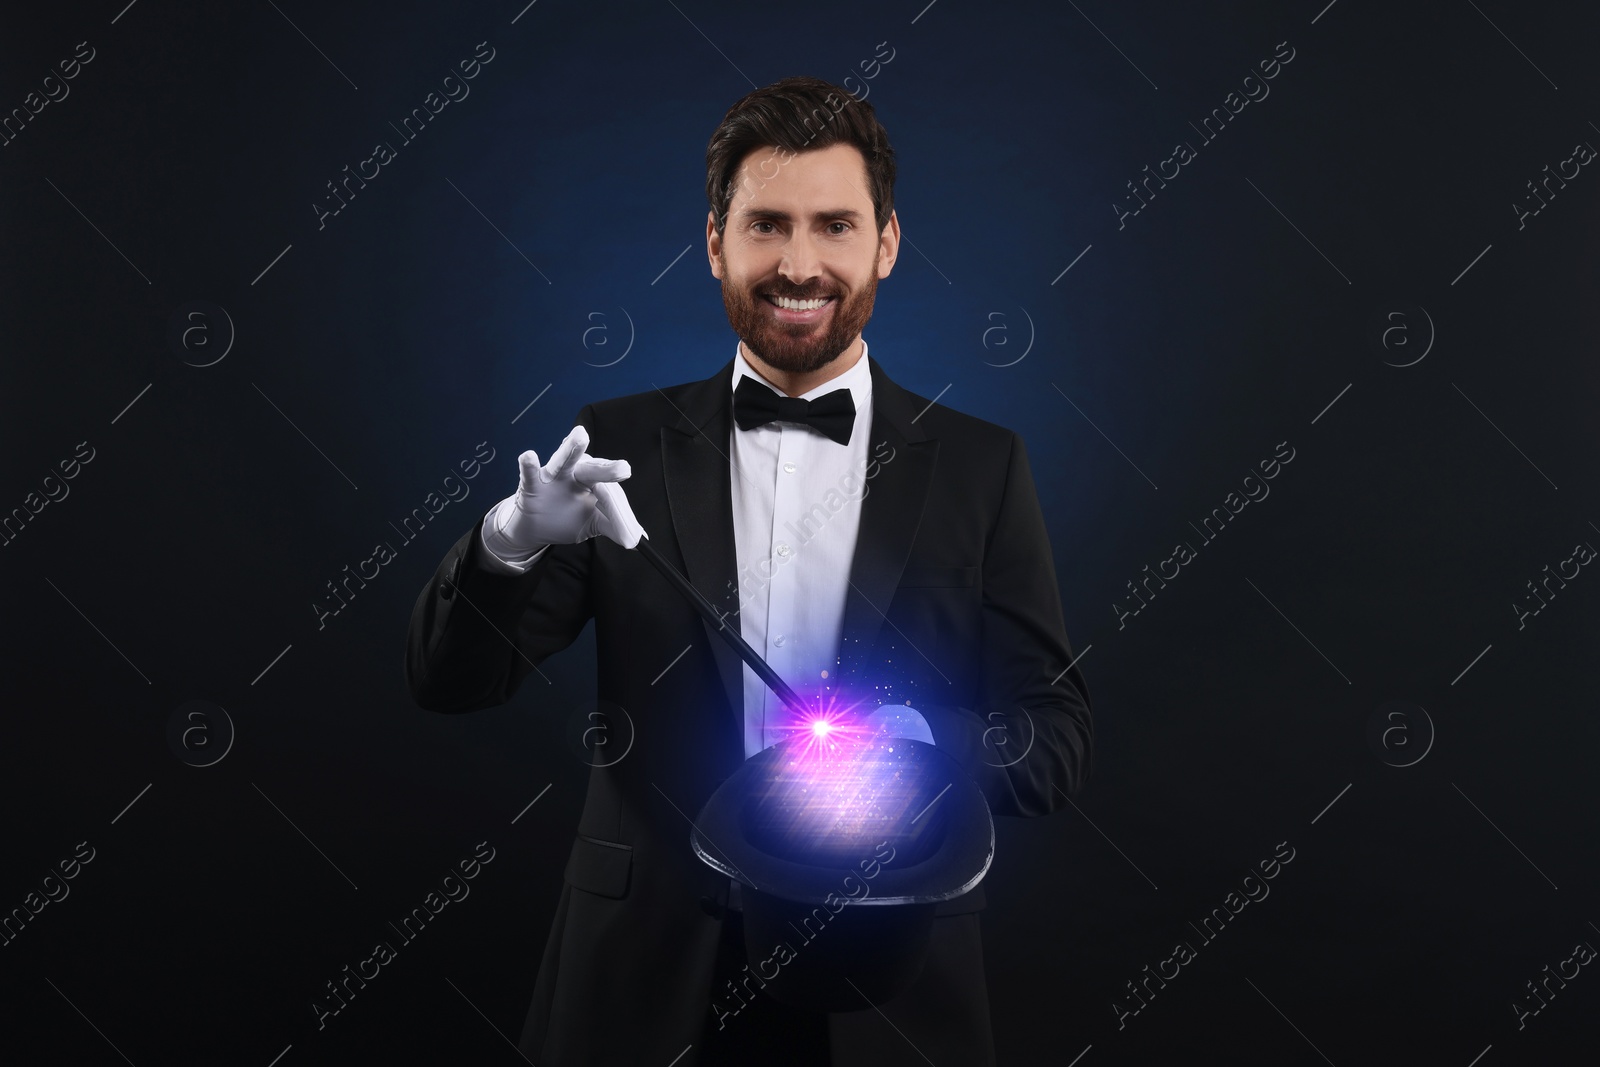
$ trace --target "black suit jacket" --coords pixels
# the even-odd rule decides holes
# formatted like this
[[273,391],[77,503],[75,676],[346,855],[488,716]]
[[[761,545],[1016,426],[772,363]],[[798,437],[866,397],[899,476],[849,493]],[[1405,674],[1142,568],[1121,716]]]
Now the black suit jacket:
[[[604,537],[550,548],[524,576],[507,576],[484,568],[478,522],[451,549],[414,606],[405,673],[416,703],[431,711],[464,712],[506,703],[536,664],[571,644],[592,617],[596,628],[599,698],[626,708],[634,737],[628,757],[593,772],[520,1048],[541,1065],[666,1063],[700,1038],[718,991],[710,988],[727,880],[692,856],[689,820],[743,759],[742,665],[737,655],[646,561]],[[875,683],[892,702],[908,701],[927,718],[937,745],[961,761],[997,815],[1046,815],[1081,788],[1090,770],[1092,728],[1087,691],[1066,638],[1050,547],[1022,440],[1012,431],[941,406],[898,387],[870,357],[873,417],[869,454],[878,462],[864,499],[845,612],[839,680]],[[626,496],[653,544],[737,625],[738,593],[728,454],[732,418],[731,361],[709,379],[592,404],[579,413],[594,455],[630,461]],[[914,1043],[987,1045],[988,1018],[974,912],[984,906],[981,887],[943,906],[935,927],[951,951],[936,951],[913,999],[944,1005],[919,1024],[914,1002],[894,1017]],[[849,1028],[834,1027],[836,1063]]]

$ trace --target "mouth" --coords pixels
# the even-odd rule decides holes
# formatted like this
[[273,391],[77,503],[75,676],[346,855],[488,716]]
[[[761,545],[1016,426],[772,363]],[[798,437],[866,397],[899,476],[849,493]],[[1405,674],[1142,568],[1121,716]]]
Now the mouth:
[[779,322],[804,324],[818,321],[825,316],[831,314],[831,308],[835,301],[834,296],[801,300],[767,294],[762,294],[762,300],[773,309],[772,314]]

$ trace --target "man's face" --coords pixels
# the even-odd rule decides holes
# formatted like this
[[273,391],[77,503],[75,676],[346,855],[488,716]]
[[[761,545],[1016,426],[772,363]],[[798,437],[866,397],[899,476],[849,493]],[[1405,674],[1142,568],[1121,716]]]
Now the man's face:
[[[771,147],[751,151],[736,171],[724,234],[718,235],[708,215],[708,251],[713,275],[721,280],[725,308],[732,328],[751,352],[776,369],[800,375],[820,369],[853,345],[871,315],[878,280],[888,276],[897,254],[899,227],[893,213],[882,235],[878,234],[863,155],[853,145],[841,144],[794,155]],[[784,308],[780,302],[820,300],[820,307]]]

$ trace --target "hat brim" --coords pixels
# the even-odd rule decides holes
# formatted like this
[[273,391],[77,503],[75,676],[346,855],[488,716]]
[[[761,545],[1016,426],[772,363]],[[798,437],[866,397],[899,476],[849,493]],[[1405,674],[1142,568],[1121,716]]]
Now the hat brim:
[[[915,819],[937,820],[939,839],[915,862],[884,861],[868,847],[855,862],[841,861],[836,849],[816,861],[801,855],[783,855],[768,842],[757,841],[748,816],[754,798],[766,798],[774,782],[792,769],[802,742],[789,740],[764,750],[746,761],[713,793],[692,825],[691,844],[696,855],[706,864],[755,891],[798,904],[813,905],[838,902],[879,907],[938,903],[964,895],[979,884],[992,863],[995,844],[993,821],[986,801],[975,783],[950,755],[924,742],[899,738],[875,753],[917,779],[909,786],[931,799],[932,817],[924,810]],[[905,832],[906,815],[882,821],[885,840]],[[872,825],[855,830],[856,840],[871,840]]]

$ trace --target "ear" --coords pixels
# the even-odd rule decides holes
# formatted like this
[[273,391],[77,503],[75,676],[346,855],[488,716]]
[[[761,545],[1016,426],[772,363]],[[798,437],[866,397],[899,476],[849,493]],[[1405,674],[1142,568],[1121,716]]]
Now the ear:
[[708,215],[706,231],[708,260],[713,276],[719,280],[723,278],[721,264],[722,236],[716,232],[714,214],[708,210]]
[[880,280],[889,276],[897,257],[900,240],[900,229],[896,213],[893,209],[880,237],[880,250],[877,273]]

